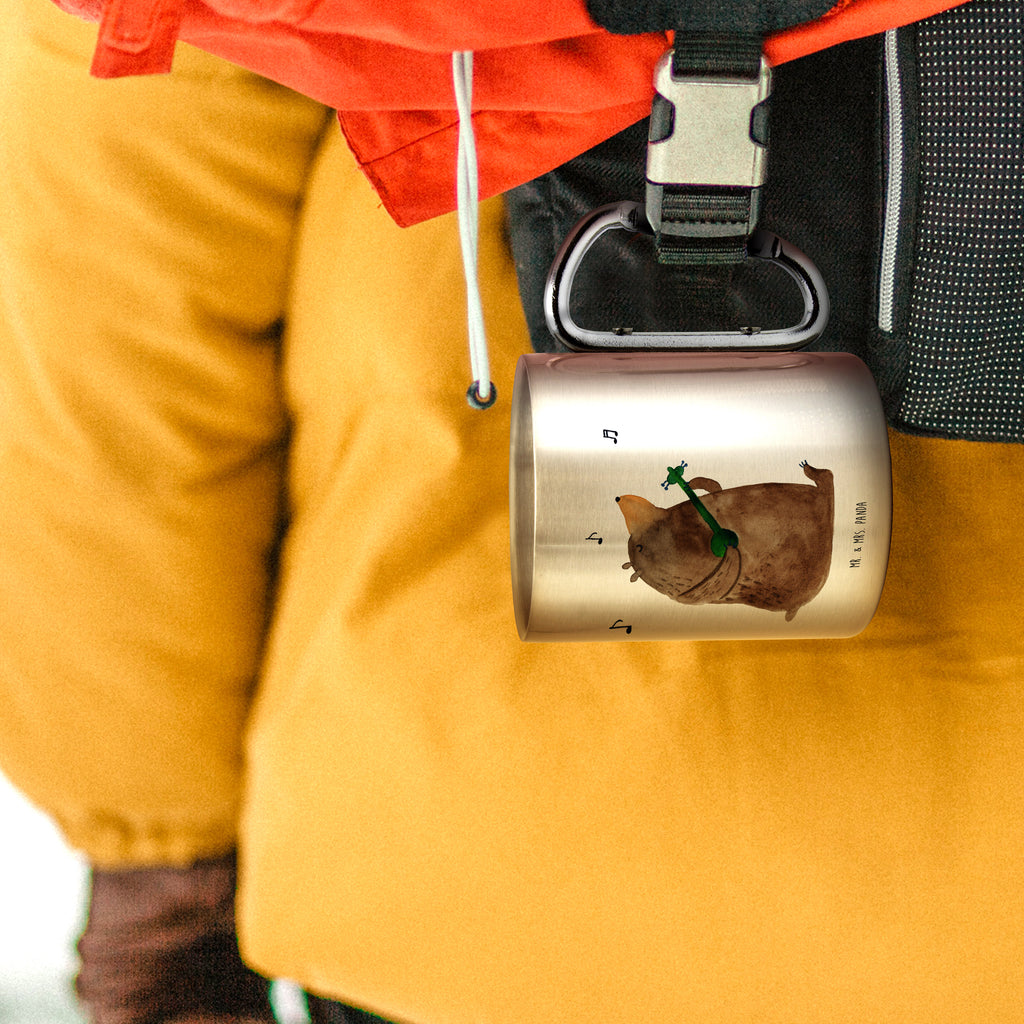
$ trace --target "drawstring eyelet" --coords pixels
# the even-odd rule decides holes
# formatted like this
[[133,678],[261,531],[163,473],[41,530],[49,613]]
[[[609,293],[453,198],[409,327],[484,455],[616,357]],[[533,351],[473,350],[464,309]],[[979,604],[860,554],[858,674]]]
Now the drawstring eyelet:
[[466,394],[468,404],[473,408],[479,410],[485,410],[491,407],[495,403],[497,396],[497,391],[492,381],[489,385],[489,392],[486,399],[481,398],[480,391],[480,380],[472,382]]

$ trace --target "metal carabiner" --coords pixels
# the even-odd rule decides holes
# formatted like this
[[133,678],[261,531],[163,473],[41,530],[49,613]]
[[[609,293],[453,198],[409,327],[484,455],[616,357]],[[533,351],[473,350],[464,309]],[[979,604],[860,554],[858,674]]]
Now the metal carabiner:
[[771,261],[786,272],[798,286],[805,307],[801,320],[792,327],[764,330],[753,328],[720,332],[647,332],[618,329],[599,331],[582,328],[574,321],[569,309],[573,282],[586,254],[601,235],[610,230],[624,230],[636,233],[652,233],[643,205],[635,202],[621,202],[598,208],[578,222],[567,237],[556,257],[547,278],[544,299],[545,320],[551,333],[575,351],[637,350],[662,351],[689,349],[708,351],[718,350],[778,351],[802,348],[819,336],[826,326],[829,315],[829,300],[824,280],[810,259],[794,246],[768,231],[756,230],[748,242],[748,257]]

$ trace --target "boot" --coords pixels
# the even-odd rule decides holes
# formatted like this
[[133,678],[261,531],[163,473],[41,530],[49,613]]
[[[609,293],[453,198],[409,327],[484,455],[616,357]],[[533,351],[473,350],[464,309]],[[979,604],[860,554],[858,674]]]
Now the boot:
[[77,946],[81,963],[75,989],[89,1024],[268,1024],[275,1021],[268,998],[269,982],[242,964],[235,931],[236,858],[232,855],[200,861],[185,869],[163,867],[92,872],[90,904],[86,926]]

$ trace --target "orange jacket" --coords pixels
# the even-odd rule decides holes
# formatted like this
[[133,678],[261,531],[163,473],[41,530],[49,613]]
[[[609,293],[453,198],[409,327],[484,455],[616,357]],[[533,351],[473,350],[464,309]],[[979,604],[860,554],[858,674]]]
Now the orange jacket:
[[[406,226],[454,208],[457,125],[449,53],[454,50],[475,50],[474,125],[480,159],[481,195],[494,195],[550,170],[649,114],[654,64],[670,43],[667,35],[615,36],[594,25],[582,0],[565,0],[557,4],[503,0],[482,5],[466,0],[347,0],[343,3],[312,0],[56,0],[64,8],[101,23],[92,72],[101,78],[169,70],[176,38],[183,39],[336,108],[348,143],[396,222]],[[765,44],[769,59],[776,64],[846,41],[906,24],[958,5],[966,0],[840,0],[823,19],[776,33]]]

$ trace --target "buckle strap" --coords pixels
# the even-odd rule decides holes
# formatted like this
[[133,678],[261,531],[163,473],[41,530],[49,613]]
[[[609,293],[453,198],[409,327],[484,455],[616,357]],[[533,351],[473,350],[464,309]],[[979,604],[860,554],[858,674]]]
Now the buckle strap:
[[757,225],[767,142],[767,103],[771,86],[771,70],[761,54],[761,37],[718,33],[677,33],[674,49],[664,56],[655,70],[655,91],[647,156],[646,212],[655,234],[659,262],[676,264],[741,262],[746,256],[747,240]]
[[676,32],[673,46],[672,75],[677,78],[694,77],[718,77],[755,80],[759,77],[762,53],[762,41],[760,35],[690,32],[680,30]]
[[665,186],[662,191],[661,229],[656,238],[656,250],[659,263],[669,265],[719,265],[742,262],[747,256],[747,241],[756,220],[756,210],[752,209],[754,190],[707,187],[703,190]]

